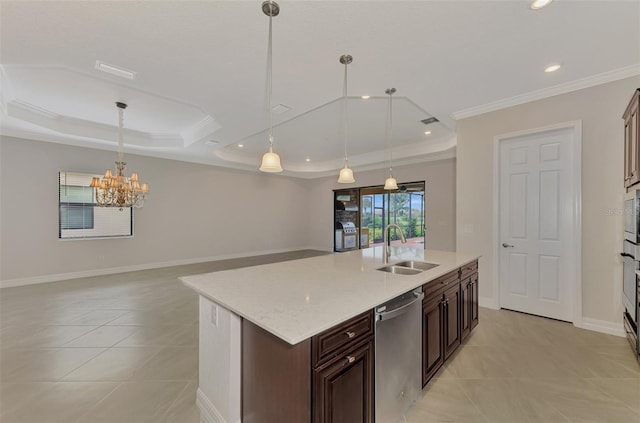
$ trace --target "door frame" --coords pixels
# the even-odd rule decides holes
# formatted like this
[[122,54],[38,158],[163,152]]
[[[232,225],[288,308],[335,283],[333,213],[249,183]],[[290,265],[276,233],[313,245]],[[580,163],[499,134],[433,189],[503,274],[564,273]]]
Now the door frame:
[[501,309],[500,290],[501,285],[500,276],[500,151],[501,142],[519,137],[544,133],[557,130],[568,129],[573,132],[573,145],[571,151],[573,155],[573,167],[572,171],[574,184],[572,192],[573,237],[572,241],[574,276],[574,280],[570,282],[569,291],[571,297],[573,325],[577,327],[583,327],[582,306],[582,182],[581,174],[582,170],[582,120],[576,120],[557,124],[502,134],[494,136],[493,151],[493,224],[494,231],[493,238],[493,251],[494,255],[493,266],[494,279],[493,284],[494,301],[497,309]]

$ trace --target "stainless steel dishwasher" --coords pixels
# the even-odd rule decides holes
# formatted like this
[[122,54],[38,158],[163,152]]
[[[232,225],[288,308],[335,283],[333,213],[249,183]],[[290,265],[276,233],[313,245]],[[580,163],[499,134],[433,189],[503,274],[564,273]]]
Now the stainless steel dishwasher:
[[376,308],[375,319],[375,422],[380,423],[395,423],[404,419],[404,413],[418,397],[421,391],[422,333],[421,329],[422,315],[422,299],[424,295],[420,287],[395,298]]

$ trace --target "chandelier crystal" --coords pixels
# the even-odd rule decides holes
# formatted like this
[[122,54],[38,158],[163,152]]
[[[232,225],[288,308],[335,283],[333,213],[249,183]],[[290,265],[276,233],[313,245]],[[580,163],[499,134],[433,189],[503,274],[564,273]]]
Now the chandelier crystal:
[[144,203],[145,197],[149,190],[148,183],[140,183],[138,174],[134,172],[128,177],[125,173],[126,164],[123,159],[123,114],[124,110],[127,106],[125,103],[117,102],[119,117],[118,142],[118,160],[116,161],[115,176],[109,168],[105,172],[103,178],[93,177],[89,187],[94,187],[95,193],[95,200],[98,207],[116,207],[122,210],[130,207],[141,208]]

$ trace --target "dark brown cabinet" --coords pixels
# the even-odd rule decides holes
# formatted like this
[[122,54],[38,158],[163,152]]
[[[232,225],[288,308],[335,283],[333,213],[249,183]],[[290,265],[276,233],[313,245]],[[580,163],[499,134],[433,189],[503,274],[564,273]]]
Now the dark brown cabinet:
[[461,341],[464,341],[474,327],[477,326],[479,320],[478,299],[478,273],[476,272],[461,278],[460,289],[460,303],[461,337]]
[[424,386],[460,345],[478,323],[478,262],[474,261],[459,268],[424,285],[425,298],[423,302],[423,356],[422,377]]
[[[291,345],[243,318],[241,331],[242,343],[242,421],[248,423],[258,422],[370,423],[374,422],[375,398],[375,375],[374,311],[370,310],[337,325],[295,345]],[[422,325],[422,379],[424,387],[478,323],[478,263],[475,261],[452,271],[424,285]]]
[[471,308],[470,303],[471,289],[471,285],[470,278],[461,280],[460,286],[460,295],[461,299],[460,301],[461,307],[460,311],[461,331],[460,335],[463,342],[470,333],[471,329]]
[[442,336],[443,318],[442,307],[443,309],[443,302],[440,295],[436,295],[435,297],[423,302],[423,363],[423,367],[422,382],[424,386],[443,364],[444,360]]
[[479,322],[479,303],[478,305],[479,298],[478,283],[479,279],[477,271],[470,278],[470,282],[469,295],[468,299],[470,311],[471,318],[470,319],[470,328],[471,330],[477,326]]
[[264,422],[293,423],[305,422],[332,423],[372,423],[374,406],[374,331],[373,309],[355,317],[295,345],[291,345],[243,318],[242,327],[242,422]]
[[444,356],[445,360],[453,353],[460,344],[460,290],[460,286],[457,284],[446,290],[443,295],[443,311],[444,317],[443,321],[444,325],[443,331],[444,335]]
[[625,188],[628,188],[640,181],[640,115],[639,111],[640,107],[640,89],[637,89],[634,94],[623,115],[624,123],[624,176]]
[[423,354],[422,377],[424,386],[442,365],[448,356],[452,354],[459,345],[461,340],[460,309],[461,294],[459,274],[459,268],[423,286],[425,294],[423,301]]
[[337,423],[371,423],[373,419],[373,367],[374,363],[373,356],[374,347],[373,339],[369,338],[331,361],[314,370],[313,379],[314,388],[313,405],[314,422]]
[[374,337],[374,321],[373,310],[355,317],[317,335],[312,338],[313,388],[312,402],[314,422],[335,423],[369,423],[373,422],[374,398]]

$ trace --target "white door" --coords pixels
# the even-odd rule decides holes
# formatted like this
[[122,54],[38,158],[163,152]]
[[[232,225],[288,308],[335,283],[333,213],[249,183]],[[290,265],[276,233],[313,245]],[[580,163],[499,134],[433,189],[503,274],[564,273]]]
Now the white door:
[[574,260],[577,246],[573,245],[574,236],[573,190],[577,189],[573,175],[574,160],[573,155],[574,132],[570,127],[504,139],[499,143],[500,161],[499,237],[500,297],[501,307],[547,317],[569,321],[573,320],[573,305],[575,269]]

